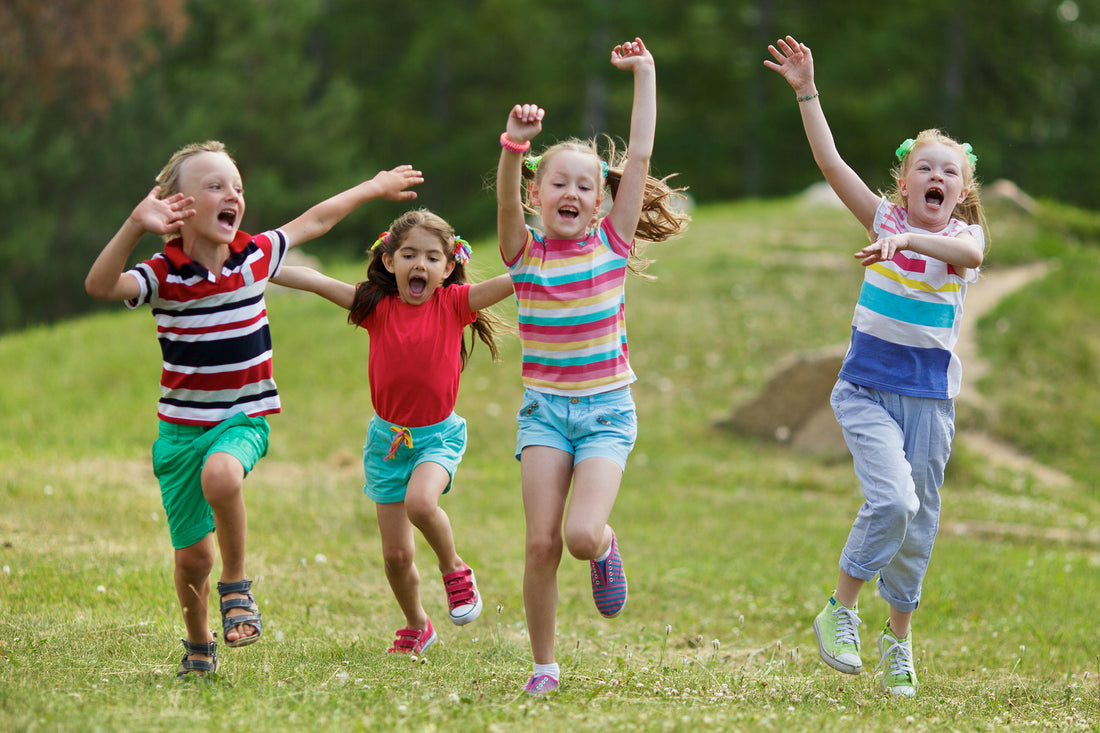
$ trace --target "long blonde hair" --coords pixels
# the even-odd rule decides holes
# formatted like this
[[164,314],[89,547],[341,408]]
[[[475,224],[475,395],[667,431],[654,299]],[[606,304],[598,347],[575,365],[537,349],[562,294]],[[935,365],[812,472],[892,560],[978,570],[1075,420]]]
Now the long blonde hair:
[[[661,242],[680,234],[685,230],[690,218],[686,211],[686,187],[672,187],[668,181],[677,174],[671,174],[662,178],[646,177],[641,214],[635,231],[630,238],[633,242],[628,266],[633,273],[641,276],[652,261],[641,254],[645,244]],[[572,138],[553,144],[536,157],[525,159],[522,168],[523,178],[538,185],[547,167],[545,163],[562,151],[573,151],[592,155],[605,173],[606,184],[613,202],[617,193],[628,151],[617,149],[613,139],[607,136],[607,156],[601,156],[596,139]],[[525,187],[523,205],[529,213],[538,213],[530,200],[530,187]],[[621,236],[628,237],[624,231]]]

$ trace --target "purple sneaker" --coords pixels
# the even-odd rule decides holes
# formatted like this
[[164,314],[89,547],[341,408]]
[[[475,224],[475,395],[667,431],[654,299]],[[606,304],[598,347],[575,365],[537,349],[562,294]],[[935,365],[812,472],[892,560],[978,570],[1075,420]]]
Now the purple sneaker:
[[545,696],[557,690],[559,686],[559,680],[548,674],[533,675],[524,687],[524,691],[527,695],[534,696]]
[[613,531],[609,557],[602,562],[590,561],[591,581],[593,596],[597,608],[602,615],[609,618],[617,616],[621,613],[626,603],[628,591],[627,582],[615,534]]

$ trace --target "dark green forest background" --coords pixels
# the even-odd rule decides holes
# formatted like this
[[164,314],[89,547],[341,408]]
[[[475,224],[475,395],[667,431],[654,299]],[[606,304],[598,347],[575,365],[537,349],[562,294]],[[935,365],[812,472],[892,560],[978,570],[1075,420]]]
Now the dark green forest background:
[[[426,171],[419,202],[439,212],[467,237],[491,236],[495,222],[492,179],[499,150],[497,139],[512,103],[534,101],[548,109],[542,141],[601,132],[627,136],[632,83],[607,60],[613,44],[641,35],[658,61],[659,117],[654,172],[678,174],[698,203],[790,194],[819,179],[803,137],[795,97],[782,78],[762,66],[768,43],[789,32],[813,48],[821,97],[842,153],[873,187],[884,187],[898,142],[932,125],[974,145],[984,182],[1007,177],[1031,195],[1093,209],[1100,189],[1095,153],[1100,103],[1100,0],[935,0],[888,2],[877,0],[564,0],[469,0],[461,2],[342,0],[0,0],[0,331],[86,312],[99,306],[83,292],[82,280],[95,255],[149,188],[168,155],[184,143],[213,138],[226,142],[240,165],[247,192],[246,232],[281,226],[313,203],[381,170],[407,161]],[[309,249],[318,253],[355,255],[400,211],[397,204],[370,204]],[[160,245],[149,236],[136,256],[146,256]]]

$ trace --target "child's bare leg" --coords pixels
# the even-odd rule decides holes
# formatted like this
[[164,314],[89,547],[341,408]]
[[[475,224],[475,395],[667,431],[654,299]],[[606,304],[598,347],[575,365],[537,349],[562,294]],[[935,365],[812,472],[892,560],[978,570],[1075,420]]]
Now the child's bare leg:
[[387,579],[406,620],[407,629],[427,629],[429,618],[422,605],[419,592],[420,582],[419,574],[414,562],[414,545],[413,528],[408,519],[404,502],[376,504],[377,521],[380,530],[385,571]]
[[[244,468],[236,457],[227,453],[215,452],[208,457],[202,470],[201,479],[204,495],[213,512],[218,546],[221,555],[222,569],[220,578],[222,582],[235,582],[245,578],[245,553],[247,529],[247,518],[243,494]],[[247,625],[232,627],[225,635],[228,642],[258,633],[254,626]],[[249,613],[247,609],[235,608],[228,612],[228,618]],[[226,594],[225,598],[247,598],[243,593]]]
[[837,602],[849,609],[855,608],[857,603],[860,592],[866,581],[855,578],[840,570],[837,586],[837,590],[834,596]]
[[900,640],[904,639],[909,634],[911,626],[911,619],[914,612],[905,612],[896,610],[891,606],[889,614],[889,625],[896,638]]
[[617,463],[609,459],[596,457],[583,460],[576,467],[573,482],[573,496],[566,513],[564,535],[565,545],[576,559],[591,560],[600,557],[609,550],[612,539],[612,530],[607,523],[621,484],[623,472]]
[[555,662],[554,643],[558,597],[557,572],[563,549],[561,526],[573,470],[571,454],[544,446],[529,446],[524,448],[521,457],[522,491],[526,524],[525,563],[523,589],[525,609],[533,660],[537,664],[551,664]]
[[[188,641],[195,644],[206,644],[213,640],[208,619],[208,602],[210,591],[210,575],[213,569],[215,550],[213,536],[209,535],[189,547],[174,550],[174,582],[184,621]],[[188,655],[193,659],[210,659],[205,655]]]
[[408,484],[404,505],[408,519],[422,534],[437,556],[440,572],[446,574],[462,569],[463,563],[456,550],[452,528],[447,514],[439,505],[439,500],[450,479],[449,474],[441,465],[426,461],[415,468]]

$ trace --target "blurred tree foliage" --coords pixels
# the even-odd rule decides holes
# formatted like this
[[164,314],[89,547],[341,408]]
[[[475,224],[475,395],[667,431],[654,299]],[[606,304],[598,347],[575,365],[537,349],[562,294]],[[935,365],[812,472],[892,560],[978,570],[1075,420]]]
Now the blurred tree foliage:
[[[1100,0],[903,1],[886,4],[870,0],[632,0],[473,0],[463,3],[362,0],[3,0],[0,17],[0,330],[86,311],[95,305],[83,292],[82,279],[95,255],[150,186],[157,170],[177,147],[195,140],[219,138],[231,148],[244,175],[249,204],[244,230],[256,231],[281,225],[320,199],[398,163],[411,162],[427,173],[418,203],[437,210],[467,237],[493,234],[492,178],[498,153],[497,138],[512,103],[537,102],[548,110],[542,141],[606,132],[620,139],[628,135],[632,81],[607,62],[613,43],[641,35],[657,58],[660,114],[654,169],[660,175],[677,172],[699,202],[788,194],[819,179],[803,137],[796,105],[785,81],[763,67],[767,44],[789,32],[813,48],[819,89],[841,152],[872,187],[885,187],[897,142],[933,125],[975,145],[982,179],[1010,178],[1033,195],[1094,207],[1100,184],[1093,172],[1091,136],[1100,118]],[[359,253],[401,208],[380,202],[366,207],[309,249],[317,252]],[[160,243],[150,236],[135,258],[149,255]]]

